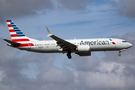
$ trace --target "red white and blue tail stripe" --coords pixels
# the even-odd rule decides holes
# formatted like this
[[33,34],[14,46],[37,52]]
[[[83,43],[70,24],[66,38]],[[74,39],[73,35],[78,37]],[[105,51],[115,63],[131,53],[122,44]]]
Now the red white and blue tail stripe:
[[24,35],[24,33],[17,27],[19,26],[15,26],[17,25],[11,20],[6,20],[7,22],[8,27],[12,41],[15,42],[19,43],[21,44],[17,47],[33,46],[35,45],[32,43],[31,44],[31,39]]

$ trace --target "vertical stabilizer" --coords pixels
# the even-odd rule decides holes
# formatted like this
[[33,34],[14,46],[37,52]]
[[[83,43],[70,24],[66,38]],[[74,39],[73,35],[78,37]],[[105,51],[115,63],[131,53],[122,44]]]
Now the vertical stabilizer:
[[6,20],[7,22],[8,27],[10,34],[11,38],[13,42],[22,43],[21,45],[23,46],[27,46],[31,45],[29,46],[34,46],[34,44],[30,42],[35,39],[31,39],[26,36],[25,35],[18,27],[19,26],[15,26],[17,25],[11,20]]

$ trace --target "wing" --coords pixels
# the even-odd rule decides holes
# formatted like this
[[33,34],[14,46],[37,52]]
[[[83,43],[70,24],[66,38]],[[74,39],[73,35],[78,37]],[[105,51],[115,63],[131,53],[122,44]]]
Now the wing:
[[46,26],[46,28],[48,32],[48,36],[49,36],[55,40],[57,41],[58,47],[59,45],[62,49],[63,47],[63,51],[72,52],[76,50],[77,46],[69,42],[58,37],[52,34],[48,28]]

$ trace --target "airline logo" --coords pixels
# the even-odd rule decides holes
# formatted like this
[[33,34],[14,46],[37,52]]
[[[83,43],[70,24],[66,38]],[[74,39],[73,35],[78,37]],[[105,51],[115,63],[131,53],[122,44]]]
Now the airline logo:
[[108,40],[104,41],[103,39],[103,41],[97,40],[95,41],[81,41],[80,45],[110,45],[109,41]]
[[112,44],[115,44],[114,40],[113,42],[112,39],[110,39],[105,41],[95,40],[97,41],[82,41],[81,40],[80,45],[110,45],[110,43],[109,40],[111,41]]
[[33,46],[34,46],[34,44],[30,42],[30,39],[24,35],[22,31],[16,26],[12,20],[6,20],[7,22],[8,27],[12,41],[20,43],[21,44],[17,47]]
[[111,40],[113,39],[108,39],[113,42],[112,43],[112,44],[116,44],[115,43],[114,41]]

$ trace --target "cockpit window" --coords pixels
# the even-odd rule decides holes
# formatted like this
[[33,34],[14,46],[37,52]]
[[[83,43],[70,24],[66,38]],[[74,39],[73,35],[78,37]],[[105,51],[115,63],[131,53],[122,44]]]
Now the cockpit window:
[[126,41],[121,41],[124,42],[128,42]]

